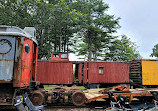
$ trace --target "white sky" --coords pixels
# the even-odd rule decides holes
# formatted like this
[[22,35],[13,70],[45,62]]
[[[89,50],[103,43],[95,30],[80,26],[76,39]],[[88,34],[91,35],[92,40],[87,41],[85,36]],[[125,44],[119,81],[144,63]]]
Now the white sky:
[[[148,56],[151,54],[152,50],[152,49],[158,42],[158,0],[104,0],[105,3],[109,4],[109,8],[110,7],[107,13],[111,15],[114,15],[121,18],[120,21],[121,28],[119,29],[117,34],[120,35],[124,34],[128,36],[131,40],[131,41],[136,42],[137,46],[138,46],[138,50],[143,58],[152,58]],[[77,57],[73,55],[75,54],[70,54],[70,60],[77,60]]]

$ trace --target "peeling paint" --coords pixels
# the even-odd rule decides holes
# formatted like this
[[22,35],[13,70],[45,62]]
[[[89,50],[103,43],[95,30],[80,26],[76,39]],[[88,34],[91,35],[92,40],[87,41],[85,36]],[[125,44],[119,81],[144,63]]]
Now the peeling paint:
[[[0,54],[0,78],[1,76],[0,81],[10,81],[12,80],[13,72],[14,59],[15,47],[15,38],[11,37],[4,36],[0,36],[1,45],[2,49],[4,47],[7,49],[6,50],[8,49],[8,51],[6,51],[0,50],[3,52],[1,53]],[[7,44],[7,41],[11,46],[10,48],[12,49],[7,48],[5,47],[8,47],[10,46],[5,44]],[[5,52],[7,53],[2,53],[4,52]]]

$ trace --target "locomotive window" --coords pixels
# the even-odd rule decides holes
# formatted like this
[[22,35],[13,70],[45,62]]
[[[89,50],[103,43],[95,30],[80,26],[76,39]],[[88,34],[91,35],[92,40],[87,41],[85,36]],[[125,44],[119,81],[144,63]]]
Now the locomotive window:
[[6,39],[1,39],[0,42],[0,54],[8,54],[6,53],[10,52],[11,48],[12,50],[12,45],[10,41]]
[[25,52],[28,54],[30,50],[29,45],[27,44],[25,44]]
[[59,58],[59,54],[53,54],[53,58]]
[[103,74],[104,72],[104,67],[99,67],[99,74]]
[[66,57],[67,59],[67,54],[61,54],[61,58],[65,59]]

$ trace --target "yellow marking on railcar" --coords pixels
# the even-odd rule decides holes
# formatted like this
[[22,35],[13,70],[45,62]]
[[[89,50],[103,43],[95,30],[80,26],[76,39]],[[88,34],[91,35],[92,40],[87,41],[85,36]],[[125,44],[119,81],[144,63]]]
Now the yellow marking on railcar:
[[142,85],[158,85],[158,61],[156,60],[142,60]]

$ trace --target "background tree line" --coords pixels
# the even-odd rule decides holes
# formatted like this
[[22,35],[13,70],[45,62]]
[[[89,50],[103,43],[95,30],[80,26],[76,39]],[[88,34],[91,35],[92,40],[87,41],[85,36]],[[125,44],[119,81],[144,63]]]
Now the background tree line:
[[137,48],[136,44],[130,41],[130,39],[125,35],[120,36],[122,37],[113,36],[121,26],[119,24],[119,17],[115,17],[114,15],[110,15],[106,13],[109,7],[107,3],[106,5],[102,0],[0,0],[0,25],[10,25],[17,26],[23,28],[27,26],[32,26],[36,28],[37,32],[37,38],[39,45],[39,54],[38,58],[40,59],[44,57],[50,58],[51,52],[74,52],[78,55],[83,55],[84,59],[88,59],[91,61],[101,60],[112,61],[128,61],[134,58],[140,58],[140,53],[136,50]]

